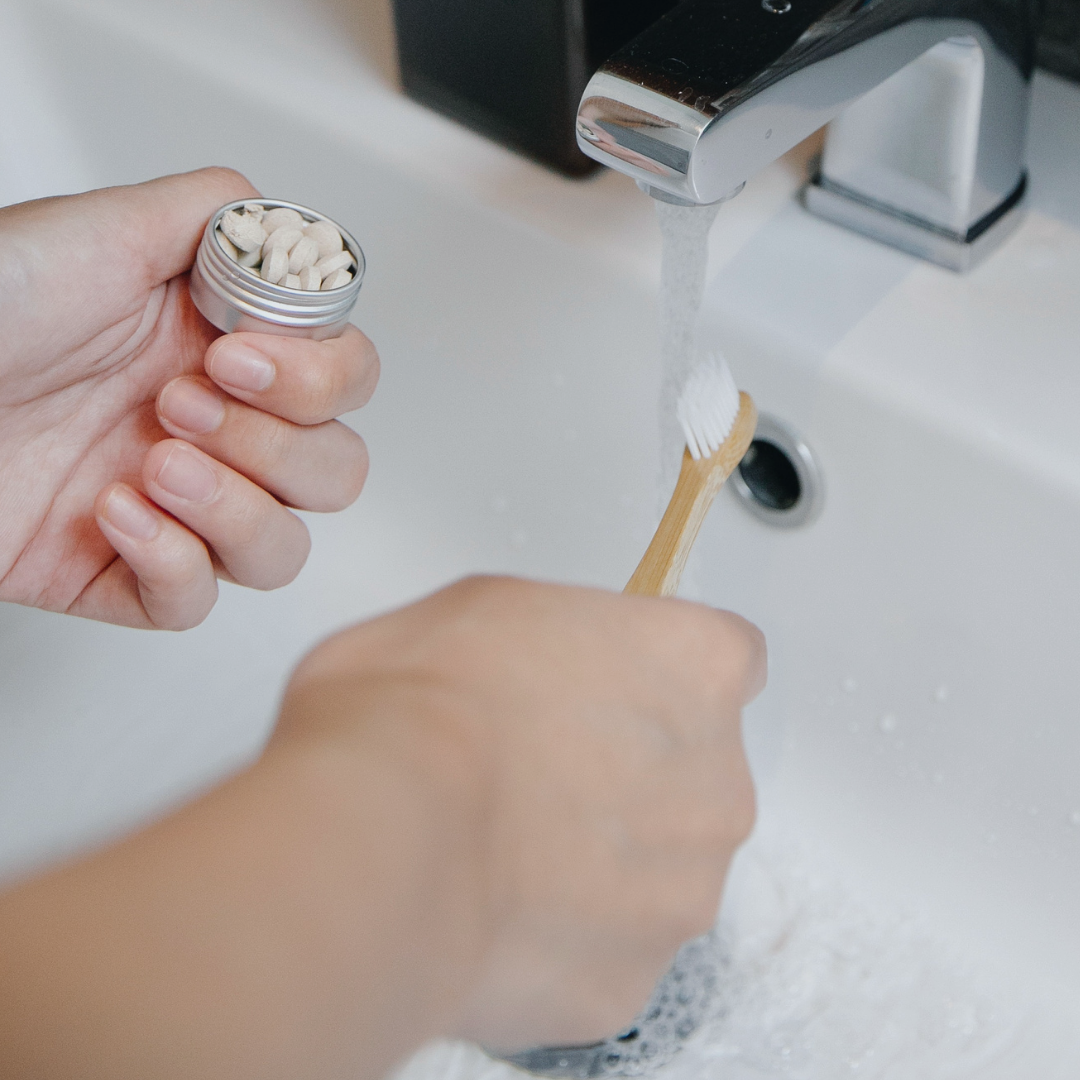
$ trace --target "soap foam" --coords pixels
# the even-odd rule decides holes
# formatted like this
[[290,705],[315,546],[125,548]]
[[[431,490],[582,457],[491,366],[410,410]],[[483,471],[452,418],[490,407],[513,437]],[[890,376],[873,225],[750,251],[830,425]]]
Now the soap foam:
[[[679,954],[689,992],[679,995],[680,978],[665,977],[652,1001],[665,1000],[652,1033],[643,1034],[636,1049],[627,1043],[620,1060],[599,1068],[593,1075],[652,1075],[664,1080],[843,1080],[975,1080],[983,1077],[1015,1049],[1030,1017],[963,955],[911,917],[878,909],[838,883],[821,880],[795,849],[767,851],[756,841],[743,856],[714,935]],[[466,1044],[438,1043],[424,1049],[402,1068],[398,1080],[519,1080],[522,1073]]]
[[664,1074],[672,1080],[775,1078],[786,1080],[835,1080],[847,1076],[876,1080],[953,1080],[980,1077],[1014,1045],[1022,1025],[1022,1013],[962,953],[934,935],[914,917],[878,909],[836,883],[821,880],[794,850],[766,852],[753,848],[745,854],[718,927],[723,958],[711,1017]]

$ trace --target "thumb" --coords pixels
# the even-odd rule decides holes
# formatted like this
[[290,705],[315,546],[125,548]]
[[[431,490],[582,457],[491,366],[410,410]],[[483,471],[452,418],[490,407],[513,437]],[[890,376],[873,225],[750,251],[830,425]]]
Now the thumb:
[[124,231],[140,252],[144,269],[151,287],[187,271],[192,266],[203,231],[209,218],[223,204],[245,198],[258,196],[258,192],[242,174],[227,168],[206,168],[197,171],[168,176],[124,188],[115,188],[89,193],[85,198],[97,200],[92,212],[101,215],[104,224]]
[[[138,184],[34,201],[0,208],[0,279],[13,285],[0,290],[0,320],[11,355],[34,359],[55,358],[110,326],[116,326],[138,315],[151,291],[190,268],[207,221],[222,204],[257,195],[256,189],[240,174],[230,169],[209,168]],[[63,297],[63,318],[57,315],[57,297]]]
[[173,175],[130,186],[121,186],[34,201],[0,209],[0,223],[11,255],[20,267],[20,278],[28,285],[27,298],[35,295],[34,285],[49,282],[48,292],[76,299],[88,289],[94,294],[127,297],[149,290],[190,269],[206,222],[222,204],[259,194],[246,178],[229,168],[208,168],[184,174]]

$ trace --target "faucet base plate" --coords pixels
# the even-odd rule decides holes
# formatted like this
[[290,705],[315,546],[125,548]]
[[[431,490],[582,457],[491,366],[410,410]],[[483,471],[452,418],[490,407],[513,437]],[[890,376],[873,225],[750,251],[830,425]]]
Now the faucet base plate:
[[818,173],[802,191],[803,206],[815,215],[954,271],[967,272],[996,250],[1015,230],[1023,219],[1022,207],[1026,186],[1026,175],[1022,176],[1014,191],[997,207],[963,234],[951,231],[889,207],[833,182]]

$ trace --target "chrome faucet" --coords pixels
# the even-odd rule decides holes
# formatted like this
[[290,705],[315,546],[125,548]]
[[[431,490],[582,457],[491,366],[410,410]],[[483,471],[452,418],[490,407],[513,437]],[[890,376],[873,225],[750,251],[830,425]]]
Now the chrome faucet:
[[950,268],[965,271],[1001,243],[1017,224],[1026,184],[1024,155],[1029,83],[1033,65],[1035,16],[1031,0],[685,0],[605,62],[588,83],[576,116],[578,144],[589,157],[629,175],[652,196],[676,203],[707,204],[731,197],[756,172],[831,120],[818,171],[802,193],[805,206],[816,214]]

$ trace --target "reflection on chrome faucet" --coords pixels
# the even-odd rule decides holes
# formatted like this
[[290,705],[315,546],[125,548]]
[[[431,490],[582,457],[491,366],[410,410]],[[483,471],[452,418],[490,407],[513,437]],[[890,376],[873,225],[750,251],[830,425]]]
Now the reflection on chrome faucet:
[[593,158],[635,178],[651,194],[669,201],[703,204],[729,197],[751,176],[826,123],[832,122],[820,168],[804,195],[806,205],[817,214],[951,268],[965,270],[999,244],[1017,224],[1026,181],[1023,159],[1035,23],[1028,0],[703,0],[687,0],[610,58],[590,80],[579,106],[577,125],[579,147]]

